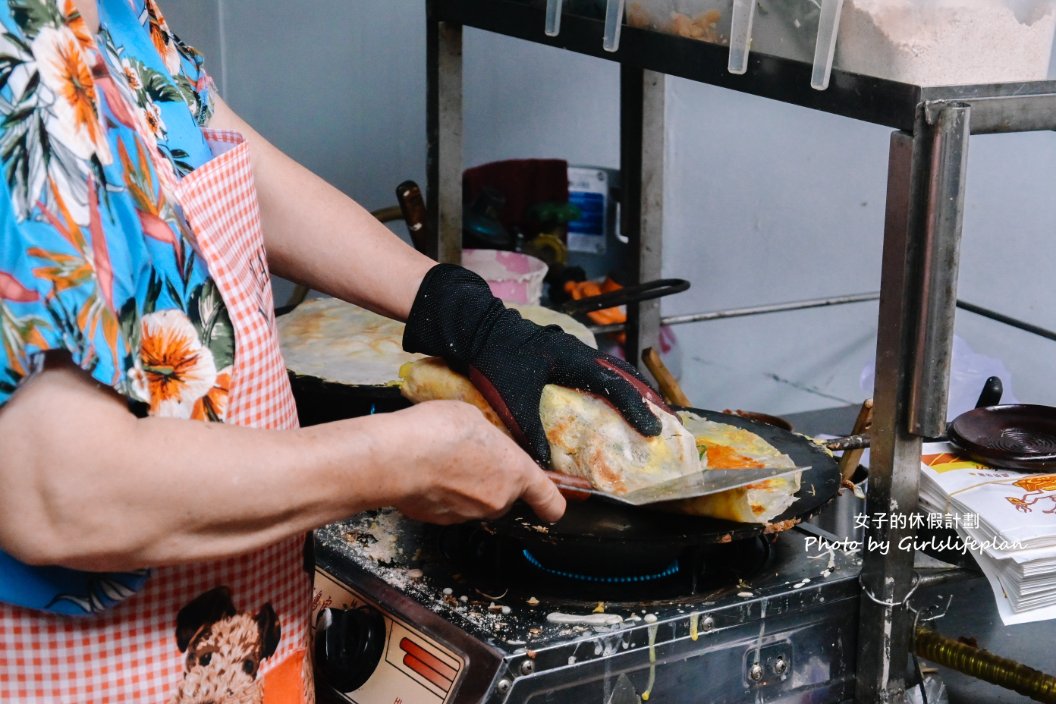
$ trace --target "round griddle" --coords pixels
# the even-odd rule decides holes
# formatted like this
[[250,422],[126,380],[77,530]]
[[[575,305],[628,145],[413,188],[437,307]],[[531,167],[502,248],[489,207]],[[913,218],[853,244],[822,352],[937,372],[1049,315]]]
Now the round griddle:
[[664,545],[679,546],[701,545],[730,542],[786,529],[818,511],[836,495],[841,483],[837,460],[825,449],[809,438],[786,430],[738,416],[688,407],[686,410],[707,420],[727,424],[753,432],[791,458],[796,465],[812,467],[801,474],[801,487],[795,502],[782,514],[767,524],[741,523],[665,512],[649,508],[623,506],[597,499],[569,503],[565,516],[554,525],[540,521],[526,505],[518,504],[506,515],[487,524],[494,530],[530,543],[590,547],[602,543],[620,543],[630,548]]
[[1056,468],[1056,407],[1022,404],[1018,405],[998,405],[976,408],[960,415],[950,423],[947,434],[950,441],[973,459],[989,466],[1039,472]]
[[[322,378],[301,369],[287,368],[301,426],[306,426],[377,413],[395,411],[408,407],[410,403],[401,397],[397,375],[395,368],[389,383],[353,383]],[[294,306],[276,310],[277,317],[293,312]],[[320,341],[320,345],[326,345],[325,341]]]
[[401,396],[398,385],[375,385],[332,382],[311,375],[299,374],[291,370],[288,372],[301,426],[314,425],[348,418],[400,410],[409,407],[410,403]]

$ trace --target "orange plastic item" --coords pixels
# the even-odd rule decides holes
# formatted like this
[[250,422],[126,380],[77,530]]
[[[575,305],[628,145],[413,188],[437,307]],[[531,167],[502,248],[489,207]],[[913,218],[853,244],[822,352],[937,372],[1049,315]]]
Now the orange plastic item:
[[[614,281],[609,276],[600,284],[594,281],[570,282],[565,282],[564,289],[574,301],[607,293],[621,289],[623,287]],[[587,317],[593,322],[599,325],[621,324],[626,322],[626,313],[623,307],[617,306],[587,313]]]

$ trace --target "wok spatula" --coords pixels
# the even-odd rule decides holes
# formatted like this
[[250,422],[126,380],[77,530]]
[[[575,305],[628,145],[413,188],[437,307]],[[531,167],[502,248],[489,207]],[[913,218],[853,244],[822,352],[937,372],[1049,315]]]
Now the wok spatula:
[[615,494],[595,489],[584,479],[550,471],[551,479],[566,497],[573,500],[595,496],[612,502],[635,506],[639,506],[670,501],[695,498],[726,491],[774,478],[781,477],[808,470],[809,466],[754,468],[748,469],[708,469],[648,486],[623,494]]

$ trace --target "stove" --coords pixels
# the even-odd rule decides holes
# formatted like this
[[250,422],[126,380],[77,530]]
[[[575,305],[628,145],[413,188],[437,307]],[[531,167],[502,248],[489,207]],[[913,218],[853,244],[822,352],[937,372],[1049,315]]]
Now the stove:
[[523,542],[487,524],[436,527],[412,521],[392,510],[370,511],[316,532],[316,662],[320,685],[340,700],[360,704],[445,704],[449,702],[521,703],[596,702],[603,704],[654,702],[729,704],[736,702],[841,702],[853,700],[857,634],[859,557],[836,549],[802,527],[779,534],[672,550],[658,544],[652,563],[637,549],[632,560],[624,559],[620,544],[598,546],[570,555],[545,550],[546,541]]

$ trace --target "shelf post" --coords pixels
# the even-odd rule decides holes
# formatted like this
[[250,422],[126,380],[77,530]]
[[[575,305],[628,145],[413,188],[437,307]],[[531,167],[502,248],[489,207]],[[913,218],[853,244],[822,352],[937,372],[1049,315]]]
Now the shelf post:
[[898,131],[891,137],[878,327],[871,458],[866,508],[868,522],[862,568],[856,692],[856,701],[862,704],[903,702],[905,698],[913,622],[909,601],[917,585],[912,542],[915,532],[907,518],[917,510],[922,436],[936,435],[944,424],[955,309],[957,268],[961,230],[970,113],[966,105],[951,105],[952,111],[933,123],[926,122],[923,110],[919,111],[913,135]]
[[436,19],[436,0],[429,0],[427,7],[427,175],[426,201],[429,225],[437,240],[437,251],[425,253],[445,263],[461,263],[462,245],[463,92],[462,25]]
[[[661,278],[663,225],[665,125],[665,74],[623,65],[621,69],[621,178],[623,185],[623,231],[629,234],[631,253],[631,275],[634,282],[642,282]],[[628,315],[626,357],[633,364],[638,364],[643,349],[658,346],[660,322],[660,299],[627,305]]]

